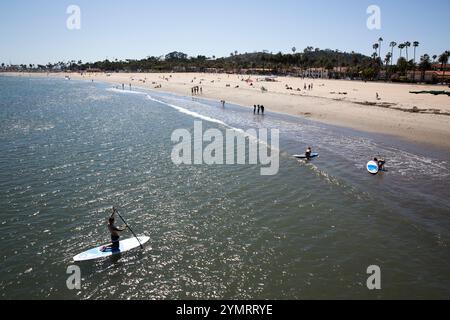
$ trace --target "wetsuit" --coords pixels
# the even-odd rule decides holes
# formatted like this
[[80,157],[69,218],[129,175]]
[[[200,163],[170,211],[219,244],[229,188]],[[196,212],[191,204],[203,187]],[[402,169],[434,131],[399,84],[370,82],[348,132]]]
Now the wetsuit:
[[305,154],[306,158],[309,159],[311,158],[312,150],[311,149],[307,149],[306,153]]

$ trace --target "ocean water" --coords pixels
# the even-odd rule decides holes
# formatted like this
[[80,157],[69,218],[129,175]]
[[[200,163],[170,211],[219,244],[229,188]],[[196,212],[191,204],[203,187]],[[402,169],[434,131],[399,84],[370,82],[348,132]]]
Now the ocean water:
[[[0,299],[67,299],[415,299],[450,299],[450,181],[450,151],[420,146],[386,136],[369,134],[325,125],[295,117],[267,112],[265,116],[254,116],[251,110],[230,104],[224,108],[217,102],[146,91],[129,92],[111,89],[111,85],[42,78],[0,77]],[[198,166],[174,165],[171,160],[173,131],[180,128],[192,130],[195,121],[203,121],[203,128],[230,129],[268,128],[280,130],[280,170],[276,176],[261,176],[259,165]],[[82,290],[69,290],[66,285],[67,270],[76,254],[110,241],[105,221],[112,205],[117,205],[136,233],[150,236],[151,240],[144,250],[136,250],[115,258],[78,264],[82,274]],[[377,155],[387,158],[388,172],[373,177],[364,170],[366,162]],[[371,264],[381,267],[382,290],[371,291],[366,287],[367,269]],[[302,152],[310,144],[320,153],[320,158],[308,163],[298,162],[290,155]]]

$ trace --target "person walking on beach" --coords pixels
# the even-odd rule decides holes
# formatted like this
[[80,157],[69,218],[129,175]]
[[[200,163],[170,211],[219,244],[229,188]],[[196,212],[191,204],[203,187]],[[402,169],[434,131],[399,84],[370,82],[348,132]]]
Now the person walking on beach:
[[111,216],[108,221],[108,229],[111,235],[111,245],[101,248],[101,251],[104,252],[108,250],[116,251],[119,250],[120,246],[120,233],[124,232],[127,228],[126,227],[120,228],[115,225],[115,217],[114,217],[117,212],[116,208],[114,206],[113,208],[113,212]]
[[259,104],[257,107],[257,113],[259,116],[261,108]]
[[261,112],[263,116],[264,114],[265,108],[262,104],[261,106]]

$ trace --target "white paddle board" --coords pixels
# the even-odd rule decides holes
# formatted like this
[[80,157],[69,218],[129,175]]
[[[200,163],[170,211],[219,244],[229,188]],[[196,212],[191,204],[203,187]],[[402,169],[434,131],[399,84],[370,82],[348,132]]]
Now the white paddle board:
[[377,163],[374,161],[370,161],[369,163],[368,161],[367,168],[368,172],[372,174],[377,174],[379,171],[378,163]]
[[108,246],[109,244],[92,249],[82,253],[74,257],[73,260],[76,262],[86,261],[100,259],[109,257],[129,251],[136,248],[140,247],[140,244],[144,245],[146,243],[151,239],[148,237],[143,236],[139,237],[139,241],[135,238],[128,239],[120,242],[120,248],[117,250],[113,250],[109,248],[105,251],[101,251],[101,249]]
[[[307,159],[306,155],[304,154],[302,155],[294,155],[292,156],[298,159]],[[310,158],[313,159],[311,158],[315,158],[319,156],[319,154],[317,153],[312,153]]]

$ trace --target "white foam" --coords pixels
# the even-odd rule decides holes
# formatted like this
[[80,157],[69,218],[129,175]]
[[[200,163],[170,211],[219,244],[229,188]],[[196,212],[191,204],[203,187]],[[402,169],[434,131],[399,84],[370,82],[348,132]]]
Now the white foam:
[[209,122],[218,124],[228,128],[244,135],[248,137],[254,141],[261,143],[269,147],[274,150],[278,150],[274,148],[273,148],[264,141],[261,140],[254,136],[247,134],[244,130],[237,128],[231,126],[220,120],[199,114],[199,113],[192,111],[176,105],[159,100],[147,94],[147,98],[152,101],[159,103],[164,104],[180,112],[191,116],[197,118],[204,120]]
[[109,88],[105,90],[116,93],[129,94],[146,95],[146,93],[135,91],[129,90],[125,90],[114,88]]
[[171,107],[180,112],[191,116],[197,118],[210,122],[219,124],[229,128],[234,129],[239,131],[243,131],[242,130],[235,128],[232,127],[222,121],[206,116],[200,114],[181,107],[176,105],[171,104],[157,99],[152,97],[149,95],[147,95],[148,99],[149,99],[158,103],[164,104]]

